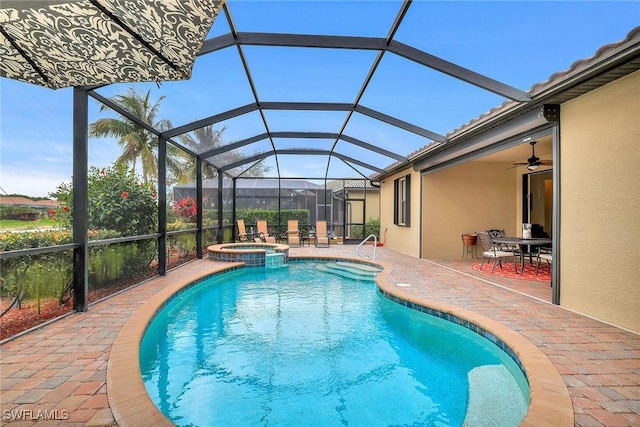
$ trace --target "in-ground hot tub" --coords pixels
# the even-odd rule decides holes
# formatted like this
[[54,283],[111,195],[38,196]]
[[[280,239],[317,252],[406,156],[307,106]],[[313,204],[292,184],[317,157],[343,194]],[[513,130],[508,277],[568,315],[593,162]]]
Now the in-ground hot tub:
[[209,257],[211,260],[228,262],[244,262],[246,266],[257,267],[263,267],[268,265],[267,258],[271,256],[283,257],[283,263],[286,264],[289,257],[289,245],[270,243],[227,243],[223,244],[213,245],[208,247]]

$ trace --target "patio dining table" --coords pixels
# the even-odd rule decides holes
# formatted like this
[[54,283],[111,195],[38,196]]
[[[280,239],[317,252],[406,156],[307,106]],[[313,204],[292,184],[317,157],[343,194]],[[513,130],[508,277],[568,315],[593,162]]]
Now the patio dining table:
[[[550,238],[533,238],[525,239],[521,237],[496,237],[491,240],[496,244],[519,245],[520,247],[520,260],[521,272],[525,271],[524,270],[525,258],[525,246],[540,246],[550,244],[553,242]],[[530,250],[528,251],[530,259],[530,263],[532,263]]]

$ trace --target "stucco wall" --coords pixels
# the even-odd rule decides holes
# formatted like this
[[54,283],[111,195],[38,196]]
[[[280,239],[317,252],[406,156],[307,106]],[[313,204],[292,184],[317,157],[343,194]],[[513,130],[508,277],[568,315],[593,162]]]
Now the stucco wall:
[[561,229],[560,233],[561,305],[585,314],[640,332],[640,72],[636,72],[562,105],[561,110]]
[[[521,224],[517,220],[518,205],[517,184],[520,176],[514,168],[507,169],[509,165],[491,162],[469,162],[462,165],[425,175],[423,179],[423,258],[460,258],[462,254],[462,245],[461,234],[467,234],[492,228],[504,228],[509,235],[517,234],[517,227]],[[478,241],[477,254],[482,253]]]
[[[384,234],[385,229],[388,229],[386,240],[384,242],[384,246],[405,254],[417,257],[421,256],[420,255],[420,174],[411,168],[407,168],[406,170],[386,178],[381,182],[380,195],[380,216],[381,234]],[[400,226],[394,224],[394,192],[393,187],[394,180],[407,175],[411,173],[410,226]]]

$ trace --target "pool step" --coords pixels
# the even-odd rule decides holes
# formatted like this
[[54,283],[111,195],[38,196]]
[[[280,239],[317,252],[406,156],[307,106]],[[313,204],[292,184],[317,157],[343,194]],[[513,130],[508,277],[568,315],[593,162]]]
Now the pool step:
[[381,270],[371,266],[360,264],[344,262],[330,262],[330,263],[317,264],[316,268],[322,271],[348,278],[356,280],[373,280]]

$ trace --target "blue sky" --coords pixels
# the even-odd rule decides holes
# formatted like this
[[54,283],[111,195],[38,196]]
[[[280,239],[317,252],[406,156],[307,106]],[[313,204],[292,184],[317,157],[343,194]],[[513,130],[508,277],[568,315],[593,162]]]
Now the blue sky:
[[[525,91],[554,73],[566,70],[577,60],[592,57],[601,46],[623,40],[631,30],[640,24],[640,1],[600,2],[414,1],[394,39]],[[54,90],[1,78],[0,83],[0,192],[46,196],[62,182],[70,182],[72,171],[72,89]],[[436,133],[445,134],[503,102],[503,98],[451,78],[387,52],[362,99],[362,105],[413,123]],[[244,50],[261,101],[286,101],[353,102],[375,58],[375,52],[360,51],[247,46]],[[238,31],[385,37],[400,7],[398,1],[228,1]],[[235,48],[229,48],[198,59],[190,82],[164,82],[159,89],[155,84],[136,84],[138,91],[151,90],[153,99],[165,95],[159,115],[177,126],[253,102],[253,97]],[[366,116],[355,114],[344,129],[346,134],[406,156],[430,141],[381,123]],[[320,131],[337,133],[344,122],[345,113],[266,111],[270,131]],[[327,167],[326,159],[314,156],[282,156],[278,165],[282,176],[323,176]],[[259,113],[252,113],[218,124],[225,127],[225,142],[231,142],[265,132]],[[114,140],[91,140],[89,152],[90,163],[101,167],[111,164],[120,152]],[[383,167],[394,161],[340,141],[336,149],[346,155]],[[225,34],[230,31],[222,14],[213,26],[210,36]],[[124,92],[132,84],[117,84],[101,89],[100,93],[109,96]],[[332,161],[330,173],[336,177],[345,177],[351,170]],[[267,140],[246,148],[247,155],[271,148]],[[309,141],[275,140],[278,148],[297,147]],[[98,104],[91,100],[90,122],[110,114],[98,112]],[[330,148],[333,140],[316,140],[313,147]],[[275,161],[267,159],[272,175],[276,174]]]

